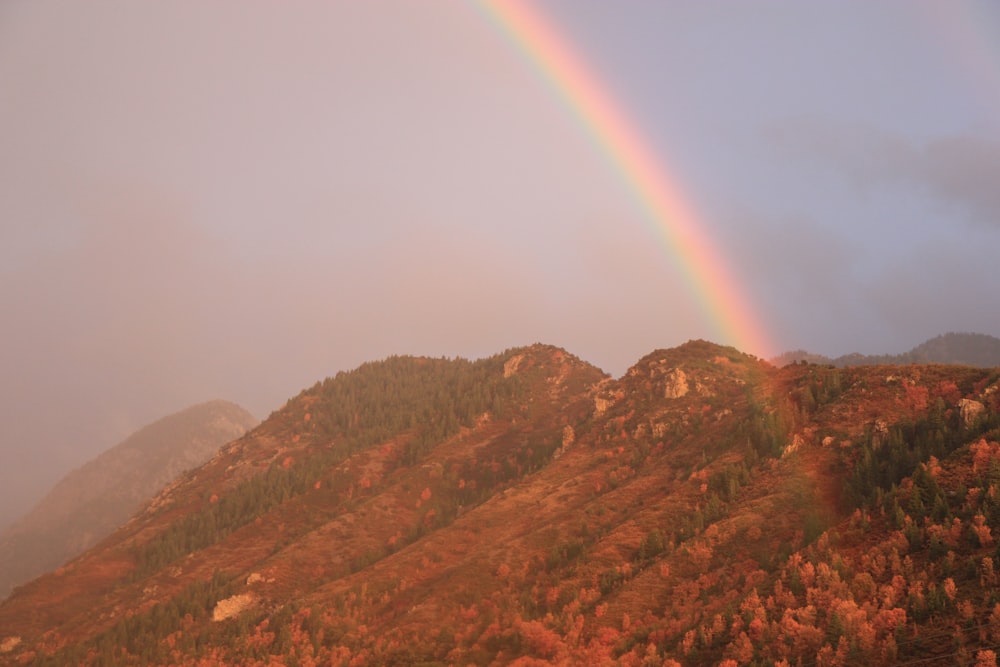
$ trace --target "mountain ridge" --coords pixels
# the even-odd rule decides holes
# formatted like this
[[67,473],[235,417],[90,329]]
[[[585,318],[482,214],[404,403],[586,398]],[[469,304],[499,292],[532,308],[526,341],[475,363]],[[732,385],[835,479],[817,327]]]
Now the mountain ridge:
[[339,374],[301,392],[252,432],[228,444],[209,462],[181,477],[110,538],[61,569],[25,585],[0,606],[0,660],[56,664],[273,664],[699,664],[801,663],[882,664],[955,654],[954,646],[922,637],[961,637],[966,657],[989,647],[992,635],[975,632],[1000,600],[982,593],[996,552],[990,530],[1000,530],[1000,443],[1000,376],[996,370],[938,365],[833,368],[802,363],[779,368],[736,350],[699,340],[644,356],[617,380],[553,345],[517,348],[477,361],[395,357]]
[[921,364],[936,363],[966,365],[980,367],[993,367],[1000,366],[1000,338],[984,334],[951,332],[931,338],[906,352],[897,354],[867,355],[856,353],[849,353],[833,358],[801,350],[789,351],[771,359],[771,363],[781,366],[802,361],[819,364],[828,364],[840,367],[863,365],[886,364]]
[[5,597],[13,587],[58,566],[101,540],[132,515],[144,501],[184,470],[203,464],[219,447],[257,424],[257,419],[235,404],[219,399],[192,406],[152,422],[65,476],[24,516],[0,534],[0,597]]

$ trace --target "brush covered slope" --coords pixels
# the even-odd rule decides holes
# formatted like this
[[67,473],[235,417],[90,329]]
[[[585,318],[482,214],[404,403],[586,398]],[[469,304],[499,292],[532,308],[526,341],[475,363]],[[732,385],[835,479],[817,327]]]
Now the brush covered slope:
[[1000,641],[1000,593],[995,532],[1000,530],[1000,393],[997,370],[937,366],[833,368],[798,363],[779,369],[732,349],[698,341],[649,354],[618,381],[557,348],[533,345],[479,361],[394,358],[330,378],[303,393],[197,471],[177,481],[112,537],[60,570],[21,588],[0,607],[0,662],[47,664],[630,664],[634,665],[895,664],[936,656],[946,664],[970,663]]
[[239,437],[259,421],[241,407],[227,401],[215,400],[193,406],[153,422],[66,476],[26,515],[0,535],[0,598],[6,597],[15,586],[55,568],[94,545],[126,521],[166,484],[186,470],[203,465],[225,444]]

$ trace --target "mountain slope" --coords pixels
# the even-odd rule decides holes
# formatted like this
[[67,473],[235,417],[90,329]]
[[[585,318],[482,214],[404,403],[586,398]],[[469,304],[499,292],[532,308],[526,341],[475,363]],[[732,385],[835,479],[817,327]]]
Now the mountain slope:
[[996,370],[940,366],[828,368],[798,364],[779,369],[734,350],[698,341],[652,353],[617,381],[557,348],[533,345],[476,362],[394,358],[318,383],[165,492],[111,538],[62,569],[21,588],[0,607],[0,660],[61,664],[721,664],[892,664],[937,656],[950,665],[1000,641],[996,580],[994,531],[1000,530],[1000,387]]
[[967,333],[948,333],[928,340],[905,353],[880,355],[865,355],[853,353],[831,358],[799,350],[787,352],[772,360],[773,364],[781,366],[802,361],[811,363],[830,364],[840,367],[863,365],[886,364],[923,364],[932,363],[964,365],[987,368],[1000,366],[1000,338],[983,334]]
[[60,565],[97,543],[124,522],[167,483],[183,471],[203,464],[224,444],[240,436],[257,423],[256,419],[240,407],[228,402],[217,400],[193,406],[150,424],[80,468],[68,474],[24,517],[0,535],[0,596],[6,596],[13,587]]

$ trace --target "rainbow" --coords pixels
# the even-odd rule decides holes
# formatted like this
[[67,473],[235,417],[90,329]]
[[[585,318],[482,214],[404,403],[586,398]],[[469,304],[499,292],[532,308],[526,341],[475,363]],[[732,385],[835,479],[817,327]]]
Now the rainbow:
[[689,289],[711,324],[718,342],[732,345],[744,351],[763,356],[774,352],[738,282],[727,269],[727,263],[700,228],[697,217],[684,200],[665,167],[648,149],[634,125],[599,80],[533,4],[520,0],[491,0],[481,5],[485,12],[564,101],[596,144],[616,169],[680,268]]

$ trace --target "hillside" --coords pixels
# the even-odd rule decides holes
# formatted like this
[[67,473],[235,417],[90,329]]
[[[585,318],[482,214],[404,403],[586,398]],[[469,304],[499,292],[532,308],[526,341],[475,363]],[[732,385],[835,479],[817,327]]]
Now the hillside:
[[1000,338],[983,334],[967,333],[948,333],[928,340],[907,352],[898,354],[868,355],[853,353],[831,358],[801,350],[787,352],[772,360],[771,363],[782,366],[802,361],[820,364],[829,364],[839,367],[884,364],[955,364],[987,368],[1000,366]]
[[699,341],[648,354],[617,380],[558,348],[536,345],[477,361],[394,357],[315,384],[199,469],[181,478],[111,537],[69,564],[18,589],[0,608],[0,662],[46,664],[365,664],[886,665],[938,658],[941,664],[971,663],[979,651],[1000,644],[1000,604],[994,531],[1000,530],[1000,375],[994,370],[957,366],[776,367],[731,349]]
[[226,401],[217,400],[193,406],[148,425],[78,469],[66,475],[30,512],[0,535],[0,598],[5,597],[16,586],[55,568],[94,545],[122,524],[167,483],[184,471],[201,465],[211,458],[222,445],[242,435],[258,421],[242,408]]

